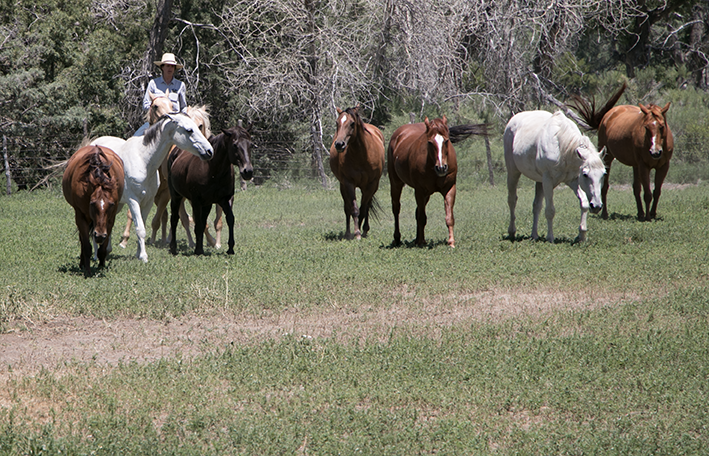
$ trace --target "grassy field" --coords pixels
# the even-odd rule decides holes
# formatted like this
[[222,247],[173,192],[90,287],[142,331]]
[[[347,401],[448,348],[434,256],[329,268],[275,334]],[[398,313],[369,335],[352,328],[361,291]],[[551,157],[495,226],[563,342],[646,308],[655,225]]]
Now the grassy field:
[[[524,181],[518,195],[518,243],[505,240],[508,216],[503,179],[493,188],[468,178],[460,182],[456,207],[456,249],[447,248],[442,198],[435,194],[428,206],[427,248],[415,248],[414,194],[407,188],[402,205],[402,247],[392,248],[393,223],[386,177],[378,194],[382,212],[368,239],[343,241],[344,219],[339,192],[298,184],[252,187],[235,195],[236,255],[209,249],[204,257],[193,256],[179,230],[179,254],[173,258],[166,249],[149,245],[147,265],[135,259],[135,238],[124,251],[116,246],[106,269],[85,280],[78,266],[79,245],[72,212],[57,189],[0,197],[0,331],[6,335],[28,334],[65,316],[110,322],[126,320],[169,322],[198,316],[212,323],[296,316],[304,322],[295,333],[286,325],[270,337],[235,337],[203,346],[199,356],[172,356],[144,362],[126,360],[113,363],[69,359],[31,371],[4,361],[0,348],[0,454],[641,454],[702,454],[709,446],[709,295],[707,288],[709,197],[706,184],[664,188],[657,222],[637,223],[632,193],[626,189],[610,190],[610,220],[589,216],[589,242],[577,244],[579,204],[567,187],[556,190],[555,244],[530,241],[532,185]],[[332,330],[307,332],[309,323]],[[116,224],[122,231],[125,209]]]

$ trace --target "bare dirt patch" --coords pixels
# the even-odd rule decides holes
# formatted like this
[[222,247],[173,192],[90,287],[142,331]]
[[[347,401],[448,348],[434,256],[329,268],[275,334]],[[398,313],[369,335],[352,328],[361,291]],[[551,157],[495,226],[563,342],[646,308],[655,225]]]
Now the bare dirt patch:
[[315,338],[334,338],[345,341],[384,340],[395,330],[406,330],[420,336],[435,337],[446,328],[480,322],[496,323],[518,316],[536,316],[559,310],[590,309],[637,299],[633,296],[552,290],[522,291],[490,291],[455,297],[442,297],[436,302],[421,302],[412,304],[408,291],[404,288],[392,292],[401,297],[401,304],[386,308],[365,305],[356,309],[319,309],[306,311],[291,309],[279,313],[259,316],[229,314],[205,316],[196,315],[162,321],[143,319],[117,319],[109,321],[86,317],[55,317],[42,323],[20,322],[0,336],[0,384],[11,377],[36,374],[42,369],[57,372],[68,363],[93,363],[110,366],[123,362],[147,362],[173,357],[192,358],[232,345],[255,344],[267,339],[288,336]]

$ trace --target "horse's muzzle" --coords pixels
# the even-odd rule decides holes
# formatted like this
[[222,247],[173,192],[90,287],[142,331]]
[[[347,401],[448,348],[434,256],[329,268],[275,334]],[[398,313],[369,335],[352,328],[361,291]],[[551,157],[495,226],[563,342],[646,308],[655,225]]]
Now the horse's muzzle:
[[105,242],[107,238],[107,234],[101,234],[94,232],[94,234],[93,236],[96,243],[96,244],[101,245]]
[[444,165],[442,166],[435,166],[435,170],[436,174],[440,177],[444,177],[447,175],[448,171],[448,165]]
[[346,147],[346,145],[347,145],[345,141],[336,141],[335,143],[335,147],[338,152],[342,152]]
[[600,212],[602,208],[602,205],[598,205],[590,204],[590,212],[593,212],[591,213],[596,214]]
[[213,150],[208,150],[208,151],[201,153],[200,152],[199,158],[203,161],[208,161],[212,159],[213,157]]
[[662,155],[662,149],[658,150],[660,151],[652,152],[651,150],[650,154],[653,159],[658,160]]
[[240,170],[240,174],[242,178],[246,181],[248,181],[252,179],[253,175],[253,167],[249,166],[250,167],[245,167],[244,169]]

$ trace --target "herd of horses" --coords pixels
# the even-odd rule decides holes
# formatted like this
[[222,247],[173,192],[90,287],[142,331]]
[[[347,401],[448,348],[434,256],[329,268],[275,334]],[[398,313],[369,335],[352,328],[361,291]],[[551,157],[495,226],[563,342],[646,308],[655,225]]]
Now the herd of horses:
[[[92,250],[101,268],[111,247],[111,234],[116,215],[126,203],[130,210],[123,241],[127,239],[131,218],[135,225],[139,244],[136,256],[147,263],[145,219],[153,203],[159,207],[152,223],[154,243],[161,224],[165,243],[168,200],[171,208],[169,244],[171,253],[176,255],[176,226],[181,218],[192,248],[188,217],[184,209],[184,199],[191,201],[195,230],[194,254],[204,254],[204,237],[218,248],[222,210],[229,228],[228,254],[234,254],[234,216],[232,207],[236,166],[243,180],[252,179],[250,127],[235,126],[212,135],[205,107],[187,109],[187,113],[173,113],[167,101],[156,97],[146,117],[151,126],[142,135],[130,138],[102,137],[81,148],[69,159],[62,183],[65,198],[74,209],[81,245],[80,267],[89,277]],[[538,221],[542,206],[546,205],[547,241],[553,242],[554,188],[564,182],[578,197],[581,209],[578,241],[586,240],[588,211],[607,217],[608,174],[614,159],[633,168],[637,218],[642,221],[656,219],[658,201],[673,151],[673,137],[666,120],[669,103],[661,108],[655,105],[615,105],[626,88],[625,84],[598,110],[593,102],[577,96],[567,105],[577,110],[590,129],[598,130],[598,149],[563,112],[525,111],[512,116],[503,135],[510,217],[508,232],[510,241],[517,240],[515,220],[518,179],[523,175],[536,182],[531,239],[538,240]],[[434,192],[443,195],[449,246],[455,247],[453,210],[456,196],[457,159],[453,143],[472,134],[488,134],[484,124],[449,126],[446,117],[403,125],[394,131],[385,152],[383,132],[363,120],[358,106],[337,111],[336,130],[330,150],[330,168],[339,182],[346,222],[345,239],[360,238],[369,233],[369,218],[377,208],[375,197],[385,165],[388,173],[395,226],[393,245],[402,244],[399,222],[401,192],[406,185],[413,187],[416,203],[416,246],[425,246],[426,205]],[[215,224],[218,239],[213,242],[208,233],[207,220],[213,203],[219,208]],[[654,191],[650,185],[650,169],[656,169]],[[359,207],[355,189],[362,192]]]

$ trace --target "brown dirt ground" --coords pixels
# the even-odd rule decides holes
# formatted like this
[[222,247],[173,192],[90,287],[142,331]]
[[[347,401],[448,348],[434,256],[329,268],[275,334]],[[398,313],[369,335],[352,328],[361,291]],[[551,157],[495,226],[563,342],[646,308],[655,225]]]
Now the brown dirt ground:
[[[277,314],[266,314],[261,316],[228,314],[207,316],[195,315],[161,321],[145,319],[115,319],[110,321],[87,317],[56,316],[39,323],[26,321],[17,322],[0,336],[0,385],[10,378],[36,374],[43,369],[59,373],[67,363],[95,363],[109,367],[122,362],[148,362],[171,357],[193,358],[235,344],[254,344],[270,338],[278,338],[287,335],[312,338],[333,338],[345,342],[372,340],[386,340],[393,331],[405,330],[409,333],[436,338],[444,328],[461,327],[477,322],[494,323],[521,316],[538,317],[556,310],[578,310],[596,308],[638,298],[634,296],[579,292],[547,291],[519,292],[497,290],[443,299],[439,302],[424,302],[409,306],[399,305],[389,308],[363,307],[354,311],[346,309],[313,310],[305,311],[290,309]],[[408,291],[404,288],[395,292],[407,302]]]

